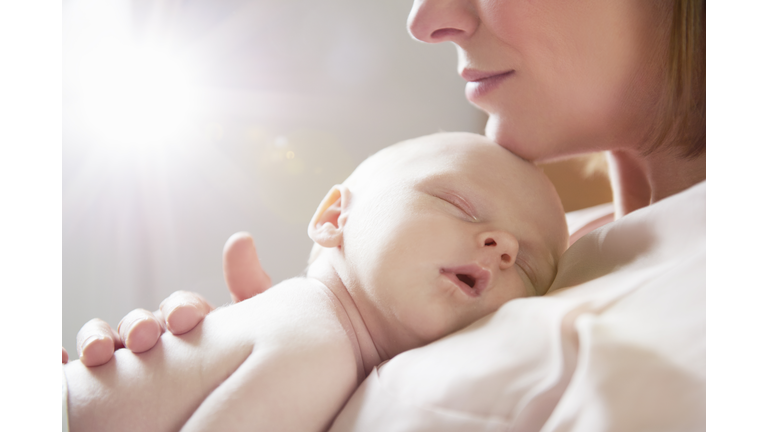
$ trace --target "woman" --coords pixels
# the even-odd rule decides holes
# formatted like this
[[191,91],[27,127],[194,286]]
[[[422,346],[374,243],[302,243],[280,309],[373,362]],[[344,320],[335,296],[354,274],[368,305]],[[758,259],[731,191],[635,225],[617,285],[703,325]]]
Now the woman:
[[[571,221],[572,245],[561,260],[558,275],[548,295],[511,303],[492,317],[435,344],[399,356],[368,378],[339,417],[335,429],[384,430],[395,419],[406,419],[403,428],[558,430],[704,429],[704,385],[704,216],[706,167],[704,42],[705,2],[701,0],[583,0],[578,2],[497,0],[416,0],[408,20],[412,37],[428,43],[452,42],[458,47],[460,75],[467,80],[466,97],[490,115],[485,133],[505,148],[536,162],[606,150],[614,194],[613,214],[590,214],[589,220]],[[193,293],[176,293],[163,303],[160,312],[134,311],[121,322],[116,335],[104,322],[92,321],[82,329],[77,341],[85,363],[100,364],[111,358],[113,347],[125,345],[138,352],[151,348],[162,330],[164,315],[172,332],[180,334],[195,326],[211,307]],[[235,301],[246,298],[270,286],[247,235],[234,235],[225,248],[225,274]],[[437,368],[429,359],[452,353],[451,360]],[[506,343],[508,350],[492,355],[486,350]]]

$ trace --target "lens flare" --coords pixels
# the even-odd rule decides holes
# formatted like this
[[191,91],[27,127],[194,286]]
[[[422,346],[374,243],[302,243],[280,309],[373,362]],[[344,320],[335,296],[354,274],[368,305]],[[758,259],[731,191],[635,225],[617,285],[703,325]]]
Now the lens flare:
[[101,60],[101,64],[91,69],[91,74],[81,87],[80,100],[88,127],[98,140],[107,145],[119,147],[138,147],[153,146],[181,138],[191,114],[190,108],[195,105],[195,89],[191,74],[192,68],[186,66],[180,61],[162,53],[138,49],[134,47],[124,47],[114,58]]
[[193,109],[199,105],[199,67],[174,46],[168,32],[146,32],[141,39],[137,36],[128,5],[123,2],[97,2],[83,1],[71,9],[65,41],[69,43],[65,63],[73,75],[65,77],[68,100],[75,103],[82,128],[94,142],[121,152],[135,152],[180,141],[192,122]]

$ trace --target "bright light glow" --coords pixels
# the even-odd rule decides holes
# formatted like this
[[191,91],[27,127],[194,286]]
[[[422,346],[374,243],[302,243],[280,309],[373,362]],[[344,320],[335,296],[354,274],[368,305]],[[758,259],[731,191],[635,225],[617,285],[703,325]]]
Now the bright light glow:
[[121,2],[111,2],[111,7],[84,2],[99,9],[79,9],[79,23],[72,22],[74,42],[71,57],[75,72],[71,93],[76,100],[82,126],[93,139],[122,153],[128,151],[132,152],[177,142],[183,139],[190,126],[193,110],[198,103],[196,67],[168,46],[160,35],[148,35],[140,45],[135,39],[129,13]]
[[181,138],[195,102],[194,86],[190,76],[191,69],[176,59],[163,53],[123,46],[112,59],[102,59],[81,82],[80,97],[88,128],[105,144],[121,147],[140,147],[160,145]]

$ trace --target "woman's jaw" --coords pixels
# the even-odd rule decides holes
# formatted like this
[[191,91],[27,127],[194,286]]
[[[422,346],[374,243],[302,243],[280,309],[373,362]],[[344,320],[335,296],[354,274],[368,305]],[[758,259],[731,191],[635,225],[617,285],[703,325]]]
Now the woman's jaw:
[[489,118],[485,131],[487,136],[505,148],[527,160],[539,162],[568,158],[574,155],[633,146],[640,147],[647,128],[647,118],[652,115],[653,100],[646,99],[640,103],[631,96],[634,91],[633,74],[623,74],[622,78],[609,80],[613,85],[603,84],[602,80],[592,78],[586,79],[560,79],[545,70],[539,70],[521,61],[507,62],[505,67],[476,57],[459,47],[459,74],[466,80],[465,95],[469,102],[488,114]]
[[485,128],[485,135],[501,146],[522,158],[535,163],[550,162],[565,159],[582,154],[607,150],[606,146],[600,146],[598,140],[591,140],[576,133],[566,139],[555,135],[553,129],[544,129],[531,128],[529,124],[520,124],[514,118],[494,112],[490,113],[486,112],[489,116]]
[[424,0],[415,2],[408,21],[412,37],[428,43],[452,42],[458,49],[458,72],[467,82],[465,90],[468,101],[490,115],[486,135],[523,158],[535,161],[551,160],[595,151],[641,149],[658,107],[663,88],[663,67],[671,7],[665,3],[636,0],[588,0],[564,3],[558,0],[542,0],[535,2],[480,0],[469,2],[446,0]]

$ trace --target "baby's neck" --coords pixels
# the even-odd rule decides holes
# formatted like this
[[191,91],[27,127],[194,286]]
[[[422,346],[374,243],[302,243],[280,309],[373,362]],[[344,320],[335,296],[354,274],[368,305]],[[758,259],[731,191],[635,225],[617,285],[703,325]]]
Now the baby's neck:
[[325,262],[316,262],[311,265],[308,271],[307,277],[318,281],[325,285],[336,297],[344,310],[349,320],[360,351],[365,377],[369,374],[375,366],[387,359],[377,348],[356,304],[339,276],[330,264],[322,256],[317,259]]

